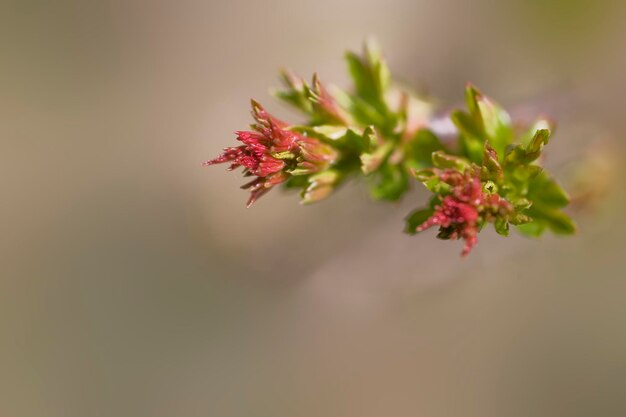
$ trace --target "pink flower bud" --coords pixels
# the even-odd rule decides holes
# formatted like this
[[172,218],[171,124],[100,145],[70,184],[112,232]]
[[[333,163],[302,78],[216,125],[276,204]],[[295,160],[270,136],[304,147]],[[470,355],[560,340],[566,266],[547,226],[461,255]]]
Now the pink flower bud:
[[248,207],[273,187],[287,180],[291,176],[290,172],[298,171],[300,175],[308,174],[320,171],[337,159],[337,154],[333,148],[313,138],[309,138],[298,133],[288,130],[288,124],[272,116],[256,101],[252,101],[252,113],[256,123],[252,125],[253,131],[236,131],[237,139],[244,144],[237,147],[225,148],[222,154],[211,160],[202,163],[206,166],[222,163],[230,162],[229,171],[243,166],[245,176],[257,176],[254,180],[246,184],[241,188],[250,190],[251,194],[248,203]]
[[437,171],[440,180],[452,186],[451,193],[445,196],[439,205],[435,207],[434,212],[426,221],[417,227],[416,231],[420,232],[434,226],[440,226],[439,237],[446,239],[462,239],[466,242],[461,256],[468,255],[477,242],[477,237],[479,230],[479,225],[486,221],[491,221],[500,215],[508,216],[513,210],[512,205],[498,194],[488,194],[483,191],[482,183],[477,172],[468,171],[464,173],[456,170],[448,169],[441,171]]

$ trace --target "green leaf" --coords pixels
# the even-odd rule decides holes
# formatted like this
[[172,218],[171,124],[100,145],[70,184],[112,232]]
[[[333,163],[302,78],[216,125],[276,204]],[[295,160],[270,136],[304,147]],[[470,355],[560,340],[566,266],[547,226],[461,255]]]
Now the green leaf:
[[369,152],[375,142],[375,134],[372,128],[365,128],[361,134],[352,129],[339,126],[322,125],[313,127],[305,126],[299,126],[293,127],[290,129],[306,135],[317,138],[336,149],[345,152],[360,154],[363,152]]
[[285,90],[277,90],[272,92],[274,96],[297,108],[306,114],[312,114],[313,110],[312,104],[308,98],[308,87],[306,83],[303,79],[287,69],[283,69],[281,72],[281,79],[286,88]]
[[342,177],[340,173],[336,170],[329,169],[308,177],[308,187],[303,191],[301,203],[304,204],[310,204],[321,200],[329,196],[340,181]]
[[576,225],[570,217],[561,210],[541,206],[535,203],[528,211],[529,215],[536,221],[541,222],[555,234],[565,235],[574,234],[576,231]]
[[513,130],[511,126],[511,119],[507,112],[486,97],[480,95],[477,99],[477,104],[482,118],[485,137],[492,145],[498,154],[503,155],[505,149],[508,144],[512,142],[513,138]]
[[465,94],[466,104],[470,114],[474,120],[478,125],[482,126],[482,119],[478,102],[479,98],[483,95],[469,82],[466,87]]
[[435,172],[433,168],[426,168],[422,169],[416,169],[418,170],[412,169],[410,171],[411,173],[418,181],[423,182],[428,181],[433,178],[437,178],[437,174]]
[[[474,162],[479,163],[482,156],[482,144],[488,140],[499,155],[503,155],[507,145],[513,141],[513,130],[510,117],[507,112],[494,102],[485,96],[472,85],[468,85],[466,89],[466,102],[468,109],[468,113],[461,111],[457,111],[452,114],[451,118],[461,133],[461,144],[468,157]],[[480,146],[480,156],[478,154]]]
[[540,153],[544,145],[548,144],[550,137],[550,131],[547,129],[538,129],[535,134],[527,146],[527,152],[532,154],[536,153]]
[[516,210],[525,210],[531,207],[532,206],[532,202],[525,198],[518,198],[510,201],[513,205]]
[[346,58],[350,72],[353,78],[357,92],[362,97],[374,100],[380,100],[388,87],[390,82],[390,73],[388,68],[377,45],[372,41],[365,44],[363,59],[354,53],[348,52]]
[[437,177],[434,177],[423,183],[426,188],[433,193],[438,195],[442,194],[446,194],[450,192],[451,186],[448,184],[442,181]]
[[355,85],[355,93],[353,110],[368,112],[360,101],[361,100],[372,106],[375,111],[386,118],[390,113],[384,97],[390,83],[390,72],[381,54],[379,49],[374,42],[367,42],[365,48],[363,58],[351,52],[346,53],[346,59],[349,71]]
[[503,236],[509,236],[509,223],[506,218],[499,217],[495,219],[494,226],[497,233]]
[[481,139],[483,135],[482,128],[475,119],[471,115],[460,110],[455,110],[457,111],[452,112],[450,116],[452,121],[462,134],[466,135],[473,138],[478,141],[482,141]]
[[437,151],[432,153],[432,162],[435,167],[443,169],[449,168],[458,170],[462,172],[470,167],[470,163],[463,158],[447,154],[442,151]]
[[538,130],[547,130],[553,133],[555,128],[552,122],[544,118],[540,118],[533,123],[526,131],[521,134],[518,140],[519,143],[525,146],[529,146],[528,145],[534,137]]
[[460,136],[459,136],[462,153],[469,158],[472,162],[479,163],[482,161],[484,140],[481,133],[480,126],[478,126],[472,116],[461,111],[455,111],[450,116],[452,121],[460,132]]
[[351,119],[335,97],[321,82],[317,74],[314,74],[312,79],[311,86],[306,88],[307,98],[313,105],[313,112],[311,124],[324,124],[339,125],[343,126],[352,124]]
[[366,41],[364,49],[365,51],[365,56],[372,70],[378,91],[382,94],[386,91],[390,84],[391,80],[391,75],[387,65],[382,55],[381,49],[378,43],[372,38],[371,38]]
[[412,212],[405,218],[405,227],[404,232],[408,234],[413,235],[417,234],[416,228],[421,225],[433,215],[434,209],[429,207],[425,209],[419,209]]
[[532,180],[538,176],[544,171],[542,167],[537,165],[519,165],[510,170],[510,166],[505,166],[511,174],[511,177],[516,180],[528,184]]
[[527,165],[539,158],[544,145],[548,143],[550,136],[550,131],[546,129],[541,129],[536,131],[533,137],[530,141],[527,146],[522,145],[518,145],[510,149],[505,156],[505,164],[510,165]]
[[527,211],[529,216],[533,218],[533,222],[539,222],[545,227],[549,228],[553,233],[560,235],[570,235],[576,233],[576,225],[572,219],[560,209],[544,205],[537,201],[534,201],[532,206]]
[[523,163],[528,164],[538,159],[540,155],[544,145],[548,143],[550,136],[550,131],[546,129],[537,130],[537,131],[525,149],[525,154],[523,159]]
[[332,125],[319,125],[312,128],[313,131],[321,135],[322,135],[331,140],[337,140],[341,138],[346,135],[349,129],[347,127]]
[[371,189],[371,194],[374,199],[394,201],[398,200],[407,190],[409,186],[408,175],[407,170],[401,166],[384,163],[376,173],[375,177],[376,181],[375,185]]
[[527,223],[516,225],[517,230],[522,234],[529,237],[538,237],[542,235],[544,231],[546,226],[544,222],[536,220]]
[[533,219],[528,216],[528,215],[521,213],[518,212],[513,214],[508,219],[509,223],[517,226],[525,224],[531,222]]
[[[518,210],[525,206],[525,213],[533,219],[533,221],[523,225],[519,230],[528,235],[537,235],[547,228],[556,234],[570,234],[575,233],[576,227],[571,218],[559,209],[569,204],[569,198],[563,189],[551,178],[544,171],[527,180],[527,193],[525,197],[514,201]],[[524,183],[523,182],[518,187],[519,190]]]
[[285,188],[289,189],[300,188],[302,189],[307,187],[309,183],[309,176],[290,176],[284,184]]
[[366,128],[361,135],[350,128],[345,135],[336,142],[336,147],[341,149],[359,154],[371,151],[373,139],[375,135],[371,128]]
[[537,204],[544,206],[559,208],[567,206],[570,200],[564,189],[544,172],[532,179],[529,185],[528,198],[530,200]]
[[451,187],[450,185],[442,181],[432,168],[426,168],[428,169],[416,170],[411,170],[411,172],[416,179],[420,182],[430,191],[435,194],[439,195],[448,193]]
[[395,144],[392,142],[387,142],[381,146],[377,147],[373,152],[369,153],[364,153],[360,155],[362,172],[367,175],[379,169],[379,168],[386,160],[389,155],[393,149]]
[[563,212],[559,210],[554,210],[547,213],[548,226],[554,234],[567,235],[574,234],[577,228],[574,222],[568,215]]
[[443,151],[444,147],[437,136],[434,133],[427,129],[420,129],[415,134],[411,140],[407,143],[406,148],[407,162],[409,166],[415,169],[418,169],[431,166],[433,153],[437,151]]
[[381,93],[372,68],[358,56],[354,53],[348,52],[346,55],[349,71],[353,80],[357,94],[368,101],[380,103]]
[[489,142],[485,142],[483,159],[482,166],[482,174],[483,180],[489,180],[493,181],[497,184],[501,184],[504,178],[504,174],[501,166],[498,160],[498,155],[496,151],[489,145]]
[[374,105],[357,95],[347,95],[336,94],[336,97],[343,107],[347,109],[354,120],[360,124],[365,126],[374,125],[381,128],[391,129],[395,122],[386,111],[382,113]]

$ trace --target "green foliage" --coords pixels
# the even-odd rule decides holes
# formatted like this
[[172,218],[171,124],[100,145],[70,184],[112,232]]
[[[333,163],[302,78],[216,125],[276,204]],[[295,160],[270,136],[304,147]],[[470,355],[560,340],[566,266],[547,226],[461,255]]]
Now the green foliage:
[[403,166],[386,163],[379,169],[377,171],[374,177],[374,183],[370,189],[371,195],[374,199],[381,200],[395,201],[401,198],[407,190],[409,186],[409,174]]
[[430,206],[429,208],[419,209],[415,210],[408,215],[405,219],[405,227],[404,232],[408,234],[413,235],[417,233],[416,231],[417,227],[421,225],[429,219],[432,215],[434,211]]
[[407,166],[414,169],[419,169],[431,166],[432,164],[432,156],[434,152],[444,152],[445,148],[439,138],[431,131],[425,128],[418,130],[406,145],[407,162]]
[[[439,238],[465,238],[467,253],[475,241],[475,235],[486,223],[493,223],[498,234],[508,237],[511,223],[521,233],[528,236],[540,236],[546,229],[558,234],[572,234],[576,229],[574,223],[562,210],[570,202],[567,194],[541,166],[541,155],[551,136],[551,126],[542,119],[520,134],[506,111],[469,83],[465,91],[466,109],[453,110],[448,117],[458,131],[457,139],[442,138],[430,127],[432,104],[393,84],[386,62],[376,45],[368,42],[362,55],[348,52],[345,57],[354,88],[347,91],[325,86],[316,74],[309,83],[286,69],[280,74],[285,88],[275,92],[276,97],[305,114],[308,118],[306,124],[287,126],[302,139],[320,141],[309,155],[303,151],[297,156],[290,152],[275,152],[272,157],[285,163],[285,187],[301,189],[302,202],[308,204],[325,198],[349,177],[364,177],[374,199],[396,201],[406,194],[414,177],[433,194],[428,207],[415,210],[406,219],[405,233],[413,234],[423,225],[440,225]],[[463,214],[456,217],[450,214],[453,209]],[[318,165],[316,158],[325,162]]]
[[451,114],[451,119],[460,131],[459,139],[461,148],[466,157],[472,162],[479,163],[483,156],[483,146],[487,141],[499,155],[503,155],[506,146],[512,142],[513,136],[513,130],[509,114],[497,104],[484,96],[473,85],[468,85],[466,89],[466,97],[467,111],[457,110]]

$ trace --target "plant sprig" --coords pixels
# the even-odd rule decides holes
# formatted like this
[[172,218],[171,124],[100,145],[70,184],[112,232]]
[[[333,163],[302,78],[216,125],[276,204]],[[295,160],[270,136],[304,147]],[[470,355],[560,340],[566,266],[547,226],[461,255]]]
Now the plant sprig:
[[429,204],[410,213],[406,219],[405,232],[415,234],[432,227],[439,227],[438,237],[444,239],[464,239],[463,255],[468,254],[476,242],[478,233],[490,222],[498,234],[508,236],[511,224],[523,235],[538,236],[548,229],[557,234],[572,234],[576,229],[574,222],[562,209],[570,203],[567,194],[541,165],[541,156],[552,135],[553,128],[548,121],[541,119],[523,131],[515,128],[508,113],[471,84],[465,90],[466,109],[455,110],[447,116],[458,132],[455,141],[444,141],[432,127],[434,108],[432,103],[393,83],[386,63],[376,44],[368,43],[362,55],[347,52],[346,59],[354,87],[349,91],[325,85],[316,74],[310,82],[287,70],[281,72],[284,88],[275,92],[276,97],[304,114],[307,119],[305,124],[295,125],[276,119],[253,100],[253,116],[255,121],[250,130],[237,132],[237,138],[243,145],[226,149],[217,158],[207,161],[205,165],[229,162],[231,170],[243,166],[244,176],[253,177],[252,181],[241,187],[252,191],[248,206],[277,185],[300,190],[301,202],[306,204],[319,201],[329,196],[349,178],[363,177],[373,199],[394,201],[403,197],[415,181],[421,182],[432,194]]

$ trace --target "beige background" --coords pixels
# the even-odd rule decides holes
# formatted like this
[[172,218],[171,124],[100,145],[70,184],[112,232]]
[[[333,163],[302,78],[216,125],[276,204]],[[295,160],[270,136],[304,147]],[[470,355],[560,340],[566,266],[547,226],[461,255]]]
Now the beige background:
[[[0,5],[0,161],[2,192],[0,241],[0,416],[217,416],[507,416],[617,416],[626,414],[626,276],[624,243],[623,148],[626,54],[625,9],[622,1],[464,1],[460,0],[334,1],[40,1],[18,0]],[[609,150],[608,159],[601,159],[598,186],[611,180],[614,192],[600,207],[575,214],[581,225],[577,238],[531,241],[515,236],[506,240],[485,232],[470,259],[459,259],[460,244],[436,241],[433,233],[413,238],[401,234],[403,216],[426,197],[418,187],[399,204],[371,203],[360,183],[351,184],[330,200],[311,207],[299,207],[296,196],[273,191],[249,211],[244,208],[246,193],[238,189],[243,179],[219,167],[201,168],[200,163],[234,142],[233,132],[249,124],[248,98],[255,97],[281,116],[294,117],[269,97],[267,88],[277,84],[276,70],[285,64],[306,76],[317,70],[322,78],[346,86],[342,51],[359,48],[366,35],[378,36],[395,76],[440,98],[445,108],[461,101],[463,85],[469,80],[522,114],[546,113],[558,117],[560,129],[548,149],[548,165],[565,179],[571,171],[571,161],[590,149]],[[608,177],[604,172],[611,160],[617,167]]]

